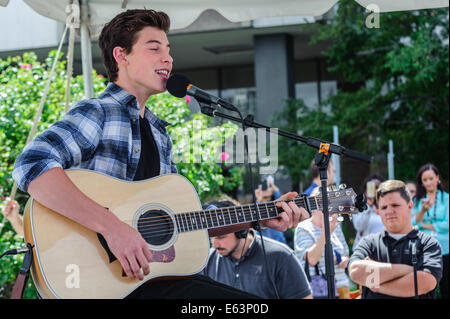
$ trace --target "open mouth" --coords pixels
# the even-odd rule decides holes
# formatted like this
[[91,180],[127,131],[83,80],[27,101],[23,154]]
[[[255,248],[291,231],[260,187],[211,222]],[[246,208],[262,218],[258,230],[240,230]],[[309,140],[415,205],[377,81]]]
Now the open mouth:
[[166,81],[169,77],[170,71],[166,69],[158,69],[160,70],[156,70],[155,73],[157,73],[162,79],[166,79]]

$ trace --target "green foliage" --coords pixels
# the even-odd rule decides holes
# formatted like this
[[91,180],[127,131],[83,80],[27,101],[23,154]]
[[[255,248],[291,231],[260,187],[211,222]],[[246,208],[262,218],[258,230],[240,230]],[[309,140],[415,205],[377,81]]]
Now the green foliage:
[[[227,178],[223,176],[218,154],[223,139],[235,133],[236,127],[229,124],[213,127],[208,119],[201,115],[191,115],[185,100],[175,98],[166,93],[152,96],[146,104],[155,114],[173,125],[168,127],[169,134],[174,138],[174,154],[179,158],[188,158],[176,164],[179,172],[190,180],[198,191],[200,199],[228,191],[240,184],[242,180],[239,168],[233,168]],[[34,53],[25,53],[20,57],[11,57],[0,61],[0,196],[5,197],[9,196],[13,183],[11,176],[16,156],[23,150],[46,84],[57,51],[52,51],[44,63],[39,62]],[[37,131],[37,135],[61,118],[65,112],[65,100],[66,80],[65,61],[59,61],[47,97]],[[23,260],[23,254],[12,257],[8,256],[0,260],[0,298],[9,298],[15,280]],[[24,245],[23,238],[15,234],[10,223],[4,220],[0,213],[0,253]],[[83,76],[76,76],[71,79],[71,103],[84,99]],[[192,147],[185,148],[185,138],[191,136],[197,138],[201,131],[201,139],[191,139],[200,142],[201,161],[188,161],[193,156]],[[106,87],[105,78],[93,71],[94,96],[100,94]],[[24,298],[36,298],[35,288],[31,279],[24,294]],[[16,197],[23,211],[28,195],[19,191]],[[185,132],[189,135],[181,135],[176,132]],[[4,203],[0,200],[0,210]],[[200,124],[201,130],[194,126]]]
[[202,114],[191,115],[185,99],[178,99],[166,93],[149,98],[148,107],[157,115],[173,125],[167,127],[169,133],[172,139],[174,145],[173,152],[174,161],[180,174],[186,177],[194,186],[197,191],[201,201],[212,196],[232,191],[242,182],[241,169],[236,166],[231,169],[229,176],[224,176],[221,164],[221,147],[226,138],[231,138],[238,128],[235,124],[225,123],[219,126],[214,126],[210,118]]
[[[305,105],[302,100],[289,100],[283,110],[275,115],[272,120],[272,124],[285,131],[292,132],[305,137],[318,137],[328,141],[332,139],[332,132],[329,128],[331,125],[329,116],[318,109],[312,110]],[[279,161],[291,178],[293,185],[298,185],[301,180],[305,181],[309,180],[309,170],[310,164],[315,155],[316,150],[302,143],[284,138],[279,140]]]
[[[339,125],[340,145],[374,156],[374,161],[371,168],[375,171],[384,165],[389,139],[393,139],[395,155],[395,178],[404,180],[414,179],[418,168],[429,161],[437,164],[444,180],[448,180],[449,159],[448,154],[449,100],[449,33],[448,8],[440,9],[386,13],[380,13],[380,28],[368,28],[365,23],[368,16],[364,9],[352,0],[342,0],[339,4],[336,16],[319,27],[311,43],[327,41],[327,48],[324,53],[327,59],[328,70],[336,74],[340,79],[341,86],[336,94],[323,102],[319,109],[306,109],[301,102],[290,102],[274,121],[294,133],[300,128],[306,136],[312,136],[331,141],[332,125]],[[291,159],[295,151],[285,147],[280,147],[280,164],[287,166],[292,178],[296,181],[299,170],[308,168],[306,161],[312,159],[314,152],[300,146],[295,161]],[[330,107],[330,111],[320,115],[319,110],[326,107]],[[302,115],[298,118],[290,118],[297,110]]]
[[[13,183],[11,175],[16,156],[23,150],[31,128],[33,124],[35,114],[38,108],[57,52],[52,50],[44,63],[39,62],[36,55],[32,52],[24,53],[23,56],[10,57],[5,60],[0,60],[0,194],[2,198],[9,196]],[[65,102],[66,80],[65,61],[61,61],[62,53],[60,59],[56,65],[54,74],[44,106],[41,119],[37,128],[37,135],[61,118],[65,111]],[[0,260],[0,298],[8,298],[23,260],[23,254],[12,257],[8,256]],[[10,223],[3,219],[4,215],[0,214],[1,225],[0,238],[0,252],[24,246],[23,238],[16,235]],[[71,101],[77,101],[84,97],[82,76],[71,78]],[[100,93],[106,86],[104,79],[93,71],[95,93]],[[31,279],[24,293],[24,298],[36,298],[35,289]],[[16,198],[21,206],[21,211],[25,205],[28,195],[18,191]],[[0,202],[0,209],[3,208],[3,202]]]

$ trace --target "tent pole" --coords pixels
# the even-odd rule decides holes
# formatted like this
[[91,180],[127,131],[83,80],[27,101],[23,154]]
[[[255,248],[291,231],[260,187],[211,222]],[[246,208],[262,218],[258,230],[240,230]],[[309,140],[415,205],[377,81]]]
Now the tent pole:
[[92,54],[91,41],[90,34],[88,26],[89,17],[88,0],[81,0],[81,20],[80,31],[81,45],[82,67],[83,72],[84,86],[85,98],[92,98],[94,94],[93,91],[92,66]]

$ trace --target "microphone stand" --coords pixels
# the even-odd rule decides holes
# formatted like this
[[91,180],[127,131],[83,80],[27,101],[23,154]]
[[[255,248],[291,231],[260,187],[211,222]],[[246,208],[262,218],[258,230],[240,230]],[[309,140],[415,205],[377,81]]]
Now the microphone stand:
[[[268,272],[269,268],[267,262],[266,254],[265,250],[264,243],[260,221],[260,214],[256,199],[252,168],[249,156],[248,143],[248,138],[246,134],[244,134],[244,148],[245,154],[247,158],[247,164],[249,172],[250,178],[250,186],[252,190],[252,201],[256,217],[255,225],[252,222],[252,227],[260,233],[262,248],[264,256],[265,265]],[[214,107],[212,109],[211,104],[202,101],[198,101],[200,106],[201,112],[206,115],[213,117],[216,115],[220,115],[215,113]],[[240,118],[232,117],[234,121],[239,122],[242,126],[243,131],[245,132],[246,126],[246,122],[243,117],[241,113],[237,108],[230,104],[228,104],[228,109],[234,111],[239,114]],[[271,283],[274,289],[275,294],[278,300],[280,297],[277,288],[272,279],[271,276],[268,276]]]
[[[278,135],[302,142],[311,147],[318,149],[315,158],[315,163],[319,169],[321,184],[322,208],[324,217],[325,243],[325,251],[326,271],[328,294],[328,299],[335,299],[334,265],[332,247],[330,238],[329,215],[327,189],[327,170],[331,154],[342,155],[358,160],[369,163],[373,160],[371,157],[361,153],[347,149],[339,145],[325,142],[315,138],[305,137],[307,138],[279,129],[274,132]],[[237,108],[233,106],[240,115],[241,119],[224,113],[218,112],[218,110],[212,107],[210,103],[199,102],[201,111],[205,115],[212,117],[216,116],[237,122],[242,123],[243,127],[263,128],[270,133],[274,133],[271,127],[257,123],[253,121],[253,116],[249,115],[243,120],[241,115]],[[357,200],[362,202],[354,204],[361,212],[365,207],[365,197],[357,196]],[[255,196],[253,191],[253,200],[256,212],[258,213]],[[245,135],[244,139],[247,152],[247,140]],[[251,184],[253,189],[253,177],[251,174]],[[250,175],[251,173],[251,166],[249,162]],[[259,216],[257,216],[258,224],[259,226]]]

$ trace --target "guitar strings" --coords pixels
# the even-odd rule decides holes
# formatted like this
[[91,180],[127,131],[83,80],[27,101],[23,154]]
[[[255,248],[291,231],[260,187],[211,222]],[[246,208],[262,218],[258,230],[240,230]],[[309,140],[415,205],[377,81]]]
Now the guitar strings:
[[[229,208],[202,210],[204,211],[187,212],[175,214],[181,218],[181,222],[175,218],[175,221],[178,231],[185,232],[193,231],[201,229],[216,228],[228,225],[225,215],[224,209],[228,209],[229,221],[233,224],[243,223],[254,220],[254,214],[258,213],[261,219],[275,218],[273,217],[262,217],[259,210],[267,210],[269,205],[273,205],[277,212],[277,214],[284,209],[275,205],[278,202],[283,202],[287,203],[293,201],[303,207],[306,206],[306,197],[301,197],[291,200],[279,201],[274,201],[258,204],[258,210],[255,211],[252,204]],[[168,234],[173,231],[165,229],[157,231],[151,229],[158,228],[163,225],[169,225],[169,221],[174,224],[170,216],[156,216],[152,217],[143,217],[139,219],[139,228],[142,232],[141,235],[152,234]],[[331,193],[329,197],[330,204],[340,206],[343,210],[347,208],[354,208],[354,206],[339,205],[336,201],[346,201],[346,196],[342,196]],[[322,196],[309,197],[311,210],[317,210],[322,202]],[[238,214],[244,216],[244,221],[239,220]],[[207,219],[209,216],[212,227],[209,227]],[[215,216],[218,227],[215,224],[212,216]],[[236,222],[230,215],[236,215]],[[223,215],[219,223],[219,213]],[[226,224],[220,226],[220,222],[225,222]],[[241,212],[237,212],[237,208],[241,208]],[[313,197],[315,201],[310,201]],[[229,210],[234,208],[234,212]],[[206,227],[202,226],[205,222]],[[348,212],[340,212],[343,214]],[[190,214],[198,214],[193,216]],[[200,229],[198,226],[200,221]]]
[[[228,217],[225,217],[227,212],[221,211],[223,218],[219,218],[217,213],[212,209],[208,215],[205,210],[203,215],[202,212],[197,212],[197,215],[189,216],[185,213],[176,214],[175,218],[175,222],[180,230],[183,232],[186,228],[190,231],[201,229],[215,228],[230,225],[243,223],[255,220],[255,211],[250,209],[248,210],[243,210],[244,221],[240,220],[236,215],[236,212],[228,211]],[[141,230],[146,231],[157,228],[162,225],[167,225],[169,220],[173,224],[172,219],[173,218],[167,215],[165,216],[157,216],[149,218],[141,218],[138,223]],[[342,212],[335,212],[342,214],[348,214],[347,209],[354,207],[352,206],[340,205],[342,209]],[[259,211],[260,219],[263,219],[276,218],[268,215],[262,217]],[[281,207],[277,207],[277,213],[283,210]],[[213,216],[215,216],[216,222],[214,222]],[[230,215],[235,215],[236,219],[233,217]],[[205,219],[209,217],[209,221]],[[206,223],[206,227],[202,225]],[[207,223],[210,222],[211,226]],[[313,207],[312,210],[316,210]],[[195,226],[198,229],[194,229]],[[177,220],[177,215],[179,219]]]
[[[306,206],[304,198],[296,198],[298,199],[283,201],[275,201],[264,203],[260,203],[257,205],[259,210],[263,209],[264,210],[268,209],[267,205],[273,204],[276,209],[283,209],[280,207],[276,206],[276,203],[283,202],[287,203],[293,201],[297,204],[299,204],[298,201],[302,207]],[[189,212],[183,212],[179,214],[205,213],[210,212],[210,215],[219,213],[216,211],[225,209],[227,208],[218,208],[216,209],[211,209]],[[241,206],[231,207],[236,209],[240,208],[246,212],[254,210],[253,208],[253,204],[246,204]],[[323,205],[321,198],[319,198],[316,205],[314,200],[310,205],[311,210],[317,210],[322,203]],[[156,216],[152,217],[142,217],[141,220],[148,219],[158,218],[160,216]],[[348,201],[343,197],[335,197],[339,201]],[[332,203],[328,203],[333,205],[338,204],[335,199]],[[309,197],[312,198],[314,197]],[[340,206],[342,205],[337,205]]]
[[[217,228],[226,226],[230,226],[226,224],[217,226],[209,227],[211,228],[201,226],[200,228],[194,229],[194,223],[188,224],[184,227],[180,227],[178,221],[175,222],[176,226],[175,227],[173,222],[169,224],[168,221],[172,221],[172,218],[166,216],[156,221],[157,223],[150,223],[146,222],[147,225],[144,225],[145,231],[139,232],[144,236],[150,234],[160,236],[172,233],[174,231],[169,229],[156,230],[161,227],[165,225],[170,226],[174,229],[176,228],[181,233],[195,231],[204,229]],[[351,206],[344,206],[343,209],[353,207]],[[161,223],[159,223],[162,219],[166,219]],[[339,214],[346,214],[346,212],[343,212]],[[198,223],[195,223],[195,226],[198,226]],[[252,217],[252,214],[247,216]],[[188,229],[187,231],[181,228]],[[267,218],[260,218],[263,219],[269,219]],[[232,223],[235,224],[241,224],[239,223]],[[244,223],[249,221],[244,221]],[[154,228],[155,230],[150,230]],[[143,228],[138,227],[141,229]]]
[[[140,233],[144,238],[146,235],[163,236],[168,235],[174,233],[174,231],[172,230],[162,229],[164,230],[148,230],[144,232],[140,232]],[[195,229],[181,230],[180,227],[178,227],[176,228],[178,233],[184,233],[201,230],[207,230],[211,228],[201,228]],[[213,228],[217,228],[225,226],[227,226],[228,225],[224,225],[222,226],[210,227]]]
[[[221,219],[220,214],[224,220],[227,213],[230,217],[229,219],[234,220],[230,215],[236,216],[236,220],[240,220],[238,216],[244,215],[244,220],[249,214],[251,218],[253,214],[258,213],[261,218],[275,218],[275,216],[269,216],[267,212],[268,217],[263,217],[260,211],[262,210],[266,211],[269,209],[273,210],[274,208],[278,214],[283,211],[283,208],[274,205],[273,208],[264,207],[258,206],[259,210],[257,213],[253,208],[253,206],[241,206],[241,211],[234,209],[240,207],[235,207],[215,209],[211,209],[199,211],[177,213],[176,215],[189,218],[187,219],[198,218],[195,214],[199,215],[198,217],[212,218],[214,216],[217,221],[220,217]],[[138,220],[140,221],[149,221],[160,218],[164,219],[167,216],[155,216],[151,217],[143,217]],[[317,210],[318,207],[311,205],[311,210]],[[344,207],[352,208],[352,206],[338,205]],[[223,210],[228,209],[228,212]],[[335,203],[334,202],[333,207]],[[191,215],[194,214],[194,216]]]

